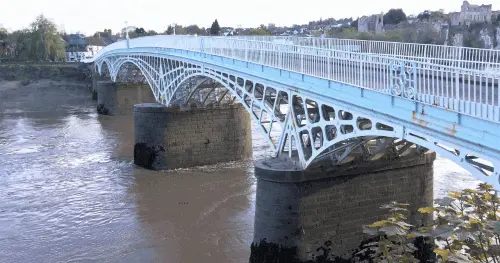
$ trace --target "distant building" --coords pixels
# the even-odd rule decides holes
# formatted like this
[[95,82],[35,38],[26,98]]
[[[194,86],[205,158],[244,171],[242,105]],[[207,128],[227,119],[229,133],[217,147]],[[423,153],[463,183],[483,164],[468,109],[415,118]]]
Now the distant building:
[[382,31],[383,29],[384,21],[383,23],[383,18],[384,14],[382,13],[380,14],[376,14],[369,16],[364,16],[358,19],[358,31],[361,32],[365,32],[378,33]]
[[74,51],[68,51],[70,52],[66,52],[66,61],[69,62],[79,62],[86,58],[86,52]]
[[86,49],[87,55],[88,57],[92,57],[95,55],[107,45],[107,44],[104,38],[96,37],[89,37],[91,38],[87,38],[88,42],[88,45]]
[[81,34],[72,34],[63,36],[63,40],[67,43],[66,46],[66,56],[68,62],[78,62],[84,59],[93,57],[106,46],[113,43],[121,40],[121,38],[117,36],[110,35],[104,32],[98,32],[92,37],[86,37]]
[[494,20],[498,19],[498,16],[500,16],[500,10],[496,10],[498,11],[492,11],[492,19],[496,19]]
[[67,48],[80,49],[78,48],[85,47],[88,43],[83,34],[70,34],[68,35],[64,35],[63,38],[67,44],[68,45]]
[[491,23],[492,11],[492,4],[486,5],[472,5],[467,1],[463,1],[460,12],[456,12],[450,13],[450,20],[452,26],[457,26],[464,25],[468,26],[472,23],[480,22]]

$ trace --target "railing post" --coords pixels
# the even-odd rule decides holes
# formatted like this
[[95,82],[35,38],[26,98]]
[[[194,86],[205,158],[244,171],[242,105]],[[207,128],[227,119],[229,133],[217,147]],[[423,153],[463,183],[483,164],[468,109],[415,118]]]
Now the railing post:
[[283,69],[283,65],[282,61],[283,63],[282,54],[282,46],[280,45],[277,46],[278,50],[278,62],[279,68]]
[[263,55],[264,57],[263,53],[264,55],[263,49],[264,51],[264,44],[263,42],[259,42],[261,43],[260,54],[260,64],[264,64],[264,59]]
[[388,93],[392,96],[394,96],[393,92],[394,86],[395,82],[394,84],[395,73],[393,67],[394,69],[394,65],[392,64],[396,63],[390,59],[388,59],[389,75],[389,86]]
[[[459,84],[460,86],[459,80],[460,72],[456,72],[456,73],[455,96],[454,102],[455,110],[459,112],[460,112],[460,100],[459,102],[460,96],[460,91]],[[465,84],[465,79],[464,82]]]
[[249,43],[246,39],[244,43],[245,53],[245,61],[248,61],[248,49]]
[[331,79],[331,52],[332,51],[328,50],[327,59],[327,72],[328,70],[327,75],[328,79],[332,80]]
[[302,49],[303,48],[299,47],[300,58],[301,66],[301,71],[299,72],[304,73],[304,56],[302,50]]
[[[360,74],[359,85],[362,87],[367,88],[363,86],[363,71],[364,59],[360,59],[359,63],[360,65]],[[365,58],[368,59],[368,56]]]

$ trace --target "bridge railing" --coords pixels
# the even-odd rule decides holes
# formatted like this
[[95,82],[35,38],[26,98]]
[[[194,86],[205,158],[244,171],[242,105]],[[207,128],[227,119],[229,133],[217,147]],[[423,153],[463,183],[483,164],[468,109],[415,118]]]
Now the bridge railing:
[[329,38],[305,37],[283,36],[232,36],[232,38],[256,41],[280,43],[285,44],[303,46],[363,53],[383,54],[406,59],[415,59],[448,66],[457,66],[472,69],[484,70],[493,64],[496,67],[500,67],[500,50],[471,48],[429,44],[408,43],[364,40]]
[[[418,60],[404,59],[384,54],[363,53],[343,50],[319,48],[233,38],[213,37],[179,36],[155,36],[130,40],[130,48],[169,48],[195,51],[237,59],[348,84],[410,99],[490,120],[500,121],[499,110],[500,94],[498,88],[500,72],[475,69],[438,64]],[[115,46],[111,45],[105,48],[102,52],[119,49],[123,51],[127,44],[120,43]]]

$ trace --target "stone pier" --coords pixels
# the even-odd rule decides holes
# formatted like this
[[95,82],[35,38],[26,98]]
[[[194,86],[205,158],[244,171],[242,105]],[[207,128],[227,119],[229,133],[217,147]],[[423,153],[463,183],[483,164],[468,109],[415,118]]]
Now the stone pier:
[[120,83],[109,81],[97,81],[97,113],[104,115],[126,115],[132,113],[134,104],[145,103],[151,103],[155,101],[155,98],[148,84]]
[[98,97],[98,82],[101,81],[109,81],[110,79],[110,77],[104,76],[99,75],[94,69],[91,69],[92,73],[92,83],[90,92],[92,93],[92,100],[93,100],[97,101]]
[[[267,253],[274,253],[273,258],[293,259],[297,262],[313,261],[329,249],[328,255],[344,258],[350,258],[353,251],[359,247],[364,237],[362,226],[385,218],[387,211],[379,207],[394,201],[410,204],[411,211],[409,219],[410,223],[419,226],[427,224],[430,217],[421,215],[416,209],[433,205],[433,163],[436,154],[431,152],[424,155],[412,156],[390,161],[373,161],[360,164],[339,166],[334,171],[324,172],[320,170],[298,171],[288,168],[286,161],[270,160],[256,163],[255,172],[257,180],[255,222],[254,229],[254,241],[250,263],[256,263]],[[281,253],[271,252],[265,247],[283,246]],[[264,245],[263,239],[268,244]]]
[[183,168],[240,160],[251,156],[252,152],[251,121],[249,114],[240,104],[209,108],[193,108],[187,109],[171,108],[155,103],[147,103],[134,106],[134,163],[147,169],[158,170]]

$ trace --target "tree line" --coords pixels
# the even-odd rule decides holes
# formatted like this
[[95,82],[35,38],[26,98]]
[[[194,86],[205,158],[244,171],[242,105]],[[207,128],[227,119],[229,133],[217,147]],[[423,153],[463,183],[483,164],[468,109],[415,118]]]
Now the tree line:
[[0,55],[12,57],[18,60],[25,60],[42,61],[46,60],[59,61],[66,59],[65,48],[65,43],[58,31],[55,24],[42,15],[40,15],[28,26],[30,27],[9,33],[4,29],[0,29]]
[[200,27],[197,25],[181,26],[183,25],[169,25],[163,33],[159,33],[153,30],[146,30],[142,27],[136,29],[128,32],[129,38],[134,38],[146,36],[150,36],[162,34],[165,35],[174,35],[172,34],[181,35],[198,35],[202,36],[215,35],[219,35],[221,32],[221,28],[218,23],[217,18],[212,24],[211,28]]
[[[394,25],[394,28],[376,34],[357,31],[359,19],[349,18],[336,19],[332,18],[316,20],[304,25],[294,25],[290,27],[278,27],[273,24],[266,25],[262,24],[256,28],[242,28],[234,29],[221,27],[217,19],[207,28],[196,25],[183,26],[179,25],[171,25],[163,32],[158,32],[139,27],[129,32],[129,37],[134,38],[161,34],[170,35],[174,34],[181,35],[217,36],[227,32],[231,35],[275,35],[292,30],[298,30],[305,27],[309,35],[352,39],[373,40],[443,45],[445,43],[446,37],[429,23],[418,28],[408,26],[399,26],[410,20],[419,22],[438,21],[449,21],[449,15],[439,11],[426,10],[417,15],[406,15],[402,9],[392,9],[383,15],[384,25]],[[41,14],[26,28],[10,33],[0,27],[0,57],[9,57],[19,60],[46,60],[59,61],[65,59],[65,43],[61,36],[65,33],[59,33],[55,24]],[[463,46],[482,47],[478,40],[477,26],[462,30],[463,40]],[[111,29],[104,29],[104,31],[96,33],[93,37],[111,37],[113,34]],[[492,18],[493,26],[500,26],[500,16]],[[327,27],[337,23],[341,27]],[[123,37],[119,32],[115,35]]]

